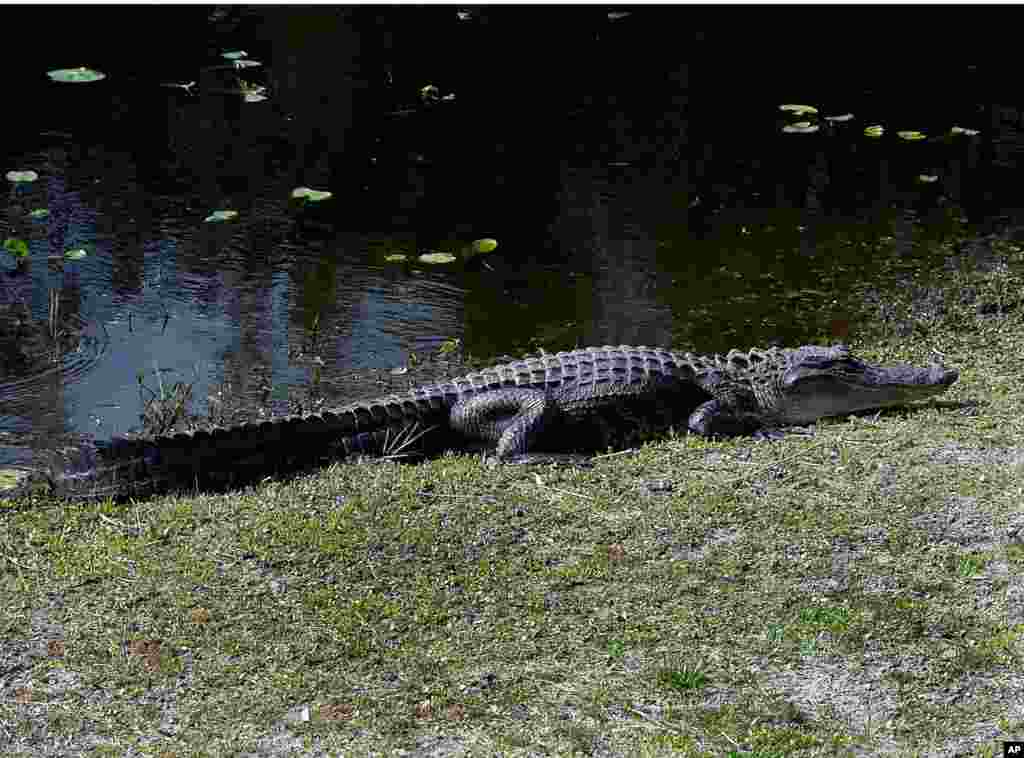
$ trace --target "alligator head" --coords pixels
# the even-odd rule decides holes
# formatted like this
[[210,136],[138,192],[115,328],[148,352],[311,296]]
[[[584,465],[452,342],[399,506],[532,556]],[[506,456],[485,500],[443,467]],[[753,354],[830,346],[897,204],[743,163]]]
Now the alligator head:
[[895,406],[941,394],[958,379],[958,371],[935,364],[925,368],[906,365],[876,366],[853,357],[846,346],[837,345],[832,347],[804,347],[793,351],[777,383],[767,391],[773,395],[764,405],[772,408],[779,422],[785,424],[806,424],[822,417],[841,415],[863,410]]

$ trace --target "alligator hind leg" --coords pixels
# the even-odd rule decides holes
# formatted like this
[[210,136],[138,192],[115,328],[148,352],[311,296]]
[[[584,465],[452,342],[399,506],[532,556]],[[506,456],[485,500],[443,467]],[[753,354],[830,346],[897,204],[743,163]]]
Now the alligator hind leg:
[[481,440],[496,446],[496,457],[503,460],[525,455],[535,447],[544,434],[556,424],[559,416],[559,409],[551,395],[543,390],[520,388],[508,388],[480,393],[458,401],[452,408],[450,414],[451,427],[470,439]]
[[759,434],[763,437],[774,437],[776,431],[766,413],[759,407],[758,398],[749,386],[718,371],[708,372],[701,385],[713,397],[701,404],[689,415],[688,426],[691,431],[706,437],[731,437],[749,434]]

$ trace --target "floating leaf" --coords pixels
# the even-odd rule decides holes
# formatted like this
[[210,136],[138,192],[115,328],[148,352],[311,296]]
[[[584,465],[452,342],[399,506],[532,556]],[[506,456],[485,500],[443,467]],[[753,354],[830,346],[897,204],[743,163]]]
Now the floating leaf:
[[238,216],[238,212],[231,210],[219,210],[214,212],[203,220],[207,222],[222,222],[230,220]]
[[402,262],[407,260],[408,256],[404,254],[390,254],[386,256],[384,260],[387,262]]
[[813,133],[819,131],[820,126],[811,124],[808,122],[800,122],[793,124],[784,126],[782,130],[785,133]]
[[457,13],[457,17],[459,21],[468,21],[472,19],[473,15],[470,11],[466,10],[458,10]]
[[880,125],[875,125],[864,128],[864,132],[865,136],[872,137],[881,137],[884,133],[884,127]]
[[49,216],[50,212],[47,208],[40,208],[39,209],[35,209],[29,212],[28,216],[33,219],[41,219]]
[[468,260],[478,255],[490,253],[498,247],[498,240],[491,238],[482,238],[472,242],[471,244],[462,248],[460,253],[464,259]]
[[20,239],[16,238],[7,238],[2,247],[17,258],[24,258],[28,256],[29,250],[27,243]]
[[498,247],[498,240],[491,238],[484,238],[473,241],[472,248],[475,253],[490,253]]
[[83,67],[76,68],[52,70],[48,72],[48,76],[54,81],[68,83],[88,83],[98,81],[107,77],[101,72]]
[[611,21],[616,21],[631,15],[631,12],[625,11],[613,11],[607,13],[607,18]]
[[939,177],[936,175],[929,175],[921,174],[916,177],[916,180],[921,183],[932,183],[937,182]]
[[18,183],[21,182],[35,182],[38,178],[38,174],[31,170],[17,171],[14,170],[7,172],[6,177],[9,181]]
[[65,252],[63,256],[65,260],[72,261],[76,261],[85,258],[88,254],[86,250],[82,248],[72,249]]
[[785,104],[779,106],[779,109],[783,111],[790,112],[797,116],[812,114],[818,114],[818,109],[812,106],[793,104]]
[[235,60],[233,64],[235,69],[241,69],[255,67],[259,67],[263,65],[261,62],[253,60]]
[[247,52],[243,51],[229,51],[221,53],[221,57],[230,60],[236,60],[247,57]]
[[244,98],[245,102],[259,102],[269,99],[264,95],[256,93],[245,93]]
[[854,114],[850,113],[840,115],[836,116],[829,116],[825,117],[825,120],[834,123],[838,123],[850,121],[854,119]]
[[926,139],[926,135],[924,133],[917,131],[898,131],[897,136],[902,139],[909,141],[918,141]]
[[954,126],[950,131],[951,134],[956,135],[975,136],[981,133],[979,130],[970,129]]
[[291,198],[305,200],[311,202],[319,202],[328,199],[332,197],[332,193],[328,191],[320,191],[305,187],[298,187],[292,191]]
[[420,262],[431,264],[446,264],[456,260],[456,256],[445,252],[432,252],[419,255],[417,258]]

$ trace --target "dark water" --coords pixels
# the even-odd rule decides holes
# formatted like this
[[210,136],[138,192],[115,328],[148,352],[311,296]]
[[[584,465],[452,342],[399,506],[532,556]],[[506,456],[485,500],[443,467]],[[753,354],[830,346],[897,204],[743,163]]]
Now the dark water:
[[[825,342],[854,335],[873,315],[859,293],[867,283],[884,292],[893,259],[930,268],[929,244],[1020,222],[1021,112],[997,9],[929,9],[927,33],[905,8],[896,20],[880,8],[628,8],[622,18],[605,8],[475,7],[461,20],[455,8],[138,7],[14,9],[28,28],[59,12],[62,29],[13,51],[22,77],[10,85],[3,170],[34,170],[39,180],[11,187],[3,202],[2,235],[29,243],[29,263],[18,273],[10,256],[0,282],[0,336],[5,357],[0,378],[0,431],[7,432],[3,461],[26,461],[30,448],[70,432],[106,437],[137,427],[146,385],[192,383],[193,411],[202,414],[221,388],[240,406],[285,411],[320,394],[335,402],[403,385],[388,372],[457,338],[467,352],[480,357],[591,344],[669,345],[708,352],[773,343]],[[825,115],[855,114],[853,120],[815,134],[782,134],[784,102],[815,105]],[[500,241],[486,262],[389,264],[387,255],[460,250],[483,236]],[[104,71],[108,78],[93,84],[54,84],[44,72],[81,64]],[[303,209],[288,200],[298,185],[331,190],[331,201]],[[902,129],[940,135],[956,125],[980,135],[910,143],[893,136]],[[238,72],[218,68],[220,51],[241,49],[263,66]],[[268,87],[264,102],[247,103],[231,92],[241,79]],[[229,224],[203,221],[219,208],[239,212]],[[419,92],[426,84],[455,99],[426,102]],[[126,40],[114,32],[127,22],[149,31]],[[62,253],[80,247],[89,253],[82,261],[61,261]],[[871,123],[887,127],[883,140],[863,136]],[[50,214],[35,221],[26,214],[42,207]],[[196,81],[189,90],[161,85]]]

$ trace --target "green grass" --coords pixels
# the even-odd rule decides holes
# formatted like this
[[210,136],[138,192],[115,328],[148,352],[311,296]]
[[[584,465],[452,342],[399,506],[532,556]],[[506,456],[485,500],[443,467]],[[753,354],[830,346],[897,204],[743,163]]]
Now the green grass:
[[1024,739],[1024,390],[1021,379],[1024,308],[990,317],[961,306],[932,325],[929,339],[882,338],[858,348],[863,358],[928,362],[930,347],[940,347],[962,378],[937,404],[821,423],[814,438],[790,437],[776,444],[676,438],[597,460],[593,469],[480,465],[479,457],[451,456],[412,466],[386,461],[336,464],[312,476],[227,494],[167,497],[122,505],[0,501],[0,752],[6,755],[174,756],[267,755],[552,755],[707,756],[1001,755],[1001,740]]

